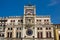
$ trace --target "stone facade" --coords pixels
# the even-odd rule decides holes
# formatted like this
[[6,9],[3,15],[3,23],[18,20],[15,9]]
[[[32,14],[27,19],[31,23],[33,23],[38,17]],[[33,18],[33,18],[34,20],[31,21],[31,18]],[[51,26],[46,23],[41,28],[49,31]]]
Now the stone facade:
[[[24,6],[24,16],[11,16],[3,18],[0,19],[1,24],[3,22],[4,28],[5,29],[4,32],[4,38],[19,38],[25,40],[54,40],[54,25],[52,25],[51,19],[49,15],[47,16],[48,15],[45,16],[41,15],[43,16],[39,15],[41,16],[36,15],[36,7],[34,6],[28,5],[30,6]],[[2,21],[2,20],[3,20],[3,21]]]

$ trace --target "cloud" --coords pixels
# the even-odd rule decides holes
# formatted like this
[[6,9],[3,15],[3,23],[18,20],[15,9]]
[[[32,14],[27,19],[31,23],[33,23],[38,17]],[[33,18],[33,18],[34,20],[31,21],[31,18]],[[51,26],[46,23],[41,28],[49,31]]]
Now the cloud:
[[54,3],[51,3],[47,6],[53,6],[58,3],[56,2],[52,2]]
[[57,4],[59,2],[56,0],[50,0],[50,4],[49,2],[48,6],[53,6]]

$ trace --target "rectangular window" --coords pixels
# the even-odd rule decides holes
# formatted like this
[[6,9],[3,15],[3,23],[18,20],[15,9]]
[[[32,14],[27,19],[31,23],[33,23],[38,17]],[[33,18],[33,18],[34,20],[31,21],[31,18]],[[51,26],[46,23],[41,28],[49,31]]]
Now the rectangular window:
[[42,32],[38,32],[37,37],[39,38],[43,38],[43,34],[42,36],[43,33]]
[[49,32],[49,38],[53,37],[51,36],[51,32]]
[[42,32],[40,32],[40,38],[42,38],[43,34],[42,36]]
[[51,38],[52,36],[51,37],[51,32],[46,32],[46,38]]
[[39,33],[38,31],[37,36],[39,39]]
[[18,32],[16,32],[16,38],[18,38]]
[[21,32],[19,32],[19,38],[21,38]]
[[46,38],[48,38],[48,32],[46,32]]

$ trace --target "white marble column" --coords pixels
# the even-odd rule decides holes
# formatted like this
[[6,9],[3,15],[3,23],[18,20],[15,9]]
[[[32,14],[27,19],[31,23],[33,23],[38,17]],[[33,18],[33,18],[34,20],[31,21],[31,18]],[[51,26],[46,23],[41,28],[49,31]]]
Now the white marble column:
[[53,34],[51,35],[54,39],[54,31],[53,33],[54,30],[52,26],[51,30],[52,29],[51,33]]
[[37,27],[35,27],[35,35],[34,35],[36,39],[37,37]]
[[43,31],[43,38],[46,38],[46,30],[44,26]]
[[13,28],[13,38],[16,38],[16,28]]
[[7,29],[9,28],[5,28],[5,32],[4,36],[5,34],[4,38],[8,37],[7,36]]

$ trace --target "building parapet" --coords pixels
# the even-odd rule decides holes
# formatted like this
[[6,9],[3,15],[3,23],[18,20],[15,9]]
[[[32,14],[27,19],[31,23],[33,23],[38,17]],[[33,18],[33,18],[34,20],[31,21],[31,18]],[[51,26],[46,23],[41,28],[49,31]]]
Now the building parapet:
[[28,6],[24,6],[25,8],[30,7],[34,7],[35,9],[35,4],[34,6],[30,5],[26,5]]
[[22,16],[9,16],[7,17],[0,17],[0,19],[4,19],[11,18],[22,18]]
[[50,18],[50,15],[38,15],[35,17],[40,18]]
[[7,18],[22,18],[22,16],[10,16]]

